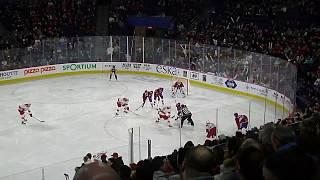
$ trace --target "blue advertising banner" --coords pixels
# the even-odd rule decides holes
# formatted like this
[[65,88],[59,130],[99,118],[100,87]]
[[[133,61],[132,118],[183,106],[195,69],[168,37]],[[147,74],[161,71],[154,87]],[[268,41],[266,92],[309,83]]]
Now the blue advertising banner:
[[132,26],[148,26],[161,28],[168,29],[173,29],[174,27],[174,23],[175,23],[173,18],[171,17],[136,17],[130,16],[132,17],[128,17],[128,24]]

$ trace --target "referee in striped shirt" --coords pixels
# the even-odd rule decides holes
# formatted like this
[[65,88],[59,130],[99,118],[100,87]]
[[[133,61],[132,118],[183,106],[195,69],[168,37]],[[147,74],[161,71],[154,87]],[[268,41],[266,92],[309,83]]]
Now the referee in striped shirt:
[[181,105],[180,116],[181,114],[181,129],[183,125],[183,122],[187,119],[188,122],[191,123],[192,126],[194,126],[194,123],[191,117],[192,115],[192,114],[188,109],[186,106],[187,105]]

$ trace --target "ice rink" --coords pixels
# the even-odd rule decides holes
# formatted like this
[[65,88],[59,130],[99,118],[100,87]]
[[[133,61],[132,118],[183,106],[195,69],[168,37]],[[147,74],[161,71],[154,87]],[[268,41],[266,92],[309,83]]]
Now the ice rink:
[[[39,80],[10,85],[0,86],[0,112],[1,116],[0,123],[0,158],[2,162],[0,166],[0,179],[31,179],[29,177],[41,176],[41,167],[45,168],[46,179],[63,179],[63,173],[69,173],[73,177],[74,167],[82,163],[82,157],[88,152],[97,153],[105,150],[109,157],[114,152],[118,152],[128,163],[128,128],[134,128],[135,136],[135,161],[139,160],[140,153],[142,158],[147,158],[147,139],[152,140],[152,155],[167,155],[180,145],[178,121],[173,121],[173,127],[169,128],[166,122],[155,123],[157,111],[151,108],[147,102],[145,107],[135,111],[142,103],[142,94],[145,89],[153,90],[159,87],[164,87],[164,103],[171,106],[175,115],[175,102],[181,102],[186,104],[192,113],[195,127],[185,124],[181,131],[182,137],[182,144],[191,139],[195,144],[204,142],[206,138],[205,127],[206,121],[218,122],[218,134],[232,135],[236,130],[236,125],[233,118],[235,112],[248,115],[250,106],[250,127],[261,125],[264,121],[264,112],[266,112],[266,122],[275,120],[276,116],[282,117],[283,113],[279,110],[275,110],[275,105],[269,105],[265,111],[264,102],[259,102],[242,97],[190,85],[190,95],[185,98],[172,98],[170,91],[172,82],[167,79],[137,75],[120,75],[119,81],[108,81],[106,75],[97,74],[93,75],[84,75],[70,76]],[[31,109],[35,117],[46,121],[41,123],[33,119],[29,119],[26,125],[21,125],[16,106],[23,103],[32,103]],[[116,109],[116,102],[118,97],[128,97],[132,112],[114,117]],[[140,130],[141,154],[138,149],[138,126]]]

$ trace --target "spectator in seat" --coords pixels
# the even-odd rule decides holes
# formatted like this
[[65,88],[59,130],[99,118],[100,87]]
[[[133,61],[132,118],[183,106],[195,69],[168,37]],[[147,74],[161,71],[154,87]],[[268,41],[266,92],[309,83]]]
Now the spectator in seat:
[[268,158],[266,160],[263,167],[263,175],[266,180],[319,180],[319,165],[313,157],[302,152],[298,148],[294,148],[286,149],[282,150],[275,153]]
[[157,156],[153,158],[152,163],[153,173],[154,171],[153,175],[153,179],[156,180],[163,180],[161,179],[165,180],[166,179],[166,175],[165,172],[164,173],[162,166],[163,168],[164,159],[166,159],[159,156]]
[[271,136],[271,140],[273,148],[275,151],[279,151],[283,150],[296,146],[295,137],[295,135],[292,129],[286,126],[282,126],[280,125],[274,129]]
[[178,153],[179,152],[175,151],[170,155],[169,155],[166,157],[161,159],[162,161],[162,162],[159,168],[159,163],[155,164],[157,166],[153,167],[158,169],[154,171],[153,176],[153,180],[168,180],[166,179],[175,180],[180,180],[180,176],[178,172],[177,162],[178,156],[177,157]]
[[199,180],[214,179],[212,172],[212,169],[216,167],[217,165],[216,158],[211,150],[210,151],[207,147],[200,145],[190,149],[186,155],[186,156],[182,165],[181,172],[182,179],[186,180],[197,179]]
[[107,157],[107,155],[106,154],[102,154],[101,157],[101,161],[104,163],[108,164]]
[[238,150],[240,146],[243,141],[242,138],[238,137],[239,138],[235,137],[231,137],[228,141],[227,144],[228,154],[231,156],[235,155]]
[[90,164],[92,162],[89,158],[88,155],[89,153],[91,155],[89,152],[87,155],[83,157],[83,164],[82,162],[81,166],[79,166],[75,167],[75,172],[76,172],[82,167],[85,165]]
[[95,161],[95,162],[88,164],[85,165],[77,171],[73,179],[74,180],[120,180],[120,178],[118,174],[108,165],[100,161]]
[[259,140],[261,143],[266,156],[267,156],[273,153],[274,152],[271,140],[271,136],[273,132],[275,127],[273,123],[266,123],[259,132]]
[[153,172],[152,165],[150,161],[151,160],[143,160],[138,162],[138,166],[135,173],[135,178],[134,178],[135,180],[146,179],[146,180],[148,179],[152,179],[153,177]]
[[119,175],[120,175],[121,180],[131,180],[131,171],[130,167],[129,167],[125,165],[124,165],[120,167]]
[[262,170],[262,166],[264,158],[264,156],[262,148],[260,144],[253,139],[248,139],[243,142],[238,151],[236,157],[238,165],[239,172],[241,179],[248,180],[263,180]]
[[318,159],[320,159],[320,116],[315,116],[304,120],[300,125],[300,135],[297,143],[300,148],[306,153],[313,156]]
[[188,150],[194,147],[194,145],[192,141],[190,141],[186,142],[186,144],[184,145],[184,149],[187,150]]
[[85,155],[89,158],[88,159],[89,162],[93,162],[92,159],[92,154],[91,153],[87,153],[87,155]]
[[111,166],[118,174],[120,170],[120,167],[124,165],[124,163],[121,156],[119,157],[118,153],[114,153],[110,156],[112,156],[112,158],[109,158],[109,160],[112,164]]
[[237,173],[236,164],[236,159],[234,158],[229,158],[223,161],[223,167],[220,174],[216,176],[215,175],[215,180],[240,180],[240,176],[238,172]]

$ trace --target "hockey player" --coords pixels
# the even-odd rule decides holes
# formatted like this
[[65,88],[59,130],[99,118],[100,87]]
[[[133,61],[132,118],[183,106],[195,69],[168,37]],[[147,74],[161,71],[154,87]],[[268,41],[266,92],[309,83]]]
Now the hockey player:
[[192,127],[193,125],[194,127],[194,123],[191,117],[192,117],[192,113],[189,110],[186,105],[182,104],[181,106],[180,103],[177,103],[176,108],[177,106],[178,116],[179,117],[181,118],[181,129],[183,125],[183,123],[187,118],[188,123],[190,123]]
[[164,120],[168,122],[168,126],[171,127],[172,127],[170,120],[171,116],[171,107],[167,106],[166,106],[162,108],[159,108],[158,110],[158,114],[159,116],[157,120],[155,121],[158,122],[161,120]]
[[129,99],[127,98],[118,98],[117,105],[117,110],[116,115],[119,115],[120,108],[121,110],[122,108],[124,113],[128,113],[129,111],[129,105],[128,107]]
[[157,100],[159,102],[161,98],[162,105],[164,105],[163,98],[163,88],[159,88],[155,90],[154,93],[154,107],[156,103]]
[[108,80],[111,80],[112,76],[113,75],[114,75],[116,80],[117,80],[117,77],[116,70],[115,66],[112,66],[112,67],[110,75],[110,79]]
[[181,111],[182,107],[181,108],[181,103],[177,103],[176,105],[177,113],[177,119],[180,115]]
[[235,120],[238,130],[240,130],[244,128],[245,129],[247,129],[248,125],[248,120],[247,116],[243,115],[239,115],[238,113],[234,113]]
[[206,122],[206,126],[207,138],[214,138],[216,137],[217,129],[214,123],[208,122]]
[[185,93],[183,89],[184,87],[183,83],[180,81],[176,81],[178,82],[175,82],[172,88],[172,95],[173,97],[177,95],[175,94],[179,91],[185,98]]
[[153,91],[149,91],[145,90],[143,94],[143,102],[142,107],[144,107],[144,105],[147,99],[148,99],[150,103],[152,108],[153,108],[152,99]]
[[21,124],[26,124],[27,120],[25,117],[25,116],[27,112],[29,116],[32,117],[32,113],[30,109],[31,105],[30,103],[25,103],[27,104],[23,104],[18,106],[18,110],[20,117],[22,121],[21,120]]

